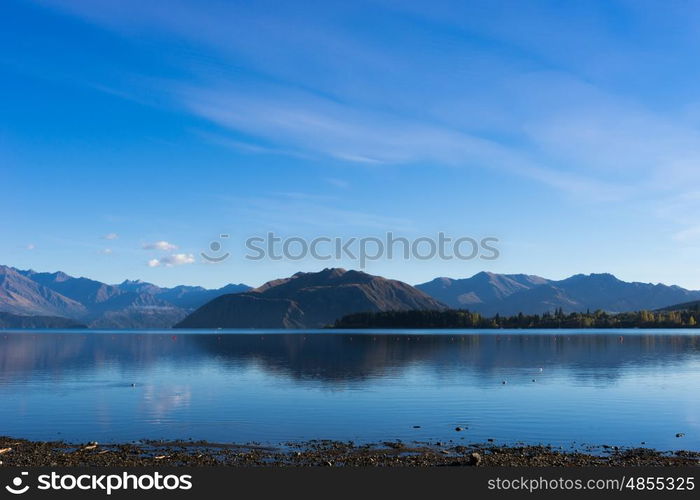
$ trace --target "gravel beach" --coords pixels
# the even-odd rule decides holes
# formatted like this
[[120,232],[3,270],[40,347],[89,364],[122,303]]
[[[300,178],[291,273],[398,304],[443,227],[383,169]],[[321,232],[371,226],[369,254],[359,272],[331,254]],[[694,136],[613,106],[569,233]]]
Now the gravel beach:
[[468,466],[675,466],[700,465],[700,452],[684,451],[663,452],[646,448],[588,447],[584,450],[567,451],[547,446],[499,446],[488,444],[454,445],[450,443],[414,443],[388,442],[369,445],[356,445],[348,442],[314,441],[299,443],[286,443],[277,447],[199,442],[144,442],[137,444],[119,444],[47,442],[0,437],[0,461],[3,466],[204,466],[261,466],[265,467],[310,466],[360,466],[381,467]]

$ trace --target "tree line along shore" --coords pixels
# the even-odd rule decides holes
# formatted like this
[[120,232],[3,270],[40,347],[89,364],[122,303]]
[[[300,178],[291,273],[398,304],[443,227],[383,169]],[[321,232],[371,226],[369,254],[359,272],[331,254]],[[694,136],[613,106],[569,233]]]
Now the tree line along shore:
[[519,314],[511,316],[496,315],[492,317],[485,317],[478,313],[467,310],[451,309],[447,310],[421,310],[366,312],[347,315],[337,320],[332,327],[340,329],[387,328],[416,329],[600,329],[635,328],[697,328],[700,317],[700,309],[660,311],[643,311],[616,313],[610,313],[603,311],[566,313],[561,309],[541,314]]

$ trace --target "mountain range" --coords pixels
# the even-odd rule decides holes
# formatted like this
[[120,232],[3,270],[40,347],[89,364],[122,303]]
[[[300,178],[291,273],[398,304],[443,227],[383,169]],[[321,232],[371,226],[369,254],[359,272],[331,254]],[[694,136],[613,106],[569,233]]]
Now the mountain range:
[[625,282],[610,274],[578,274],[562,280],[551,280],[537,276],[521,274],[500,274],[481,272],[467,279],[437,278],[416,287],[452,308],[468,309],[486,316],[500,315],[513,315],[522,312],[526,314],[540,314],[560,309],[564,312],[579,312],[601,310],[612,312],[621,312],[643,310],[653,310],[681,303],[700,299],[700,291],[694,291],[675,286],[636,282]]
[[66,318],[93,328],[168,328],[185,317],[196,308],[221,295],[245,291],[251,288],[243,284],[231,284],[219,289],[207,289],[197,286],[179,286],[172,288],[163,288],[146,282],[127,280],[119,284],[112,285],[82,277],[77,278],[61,272],[50,273],[22,270],[0,265],[0,312],[21,316],[41,316]]
[[314,273],[297,273],[290,277],[270,281],[255,289],[243,284],[232,284],[216,289],[184,285],[168,288],[137,280],[112,285],[82,277],[76,278],[62,272],[46,273],[0,266],[0,313],[4,313],[0,328],[25,327],[21,325],[85,325],[92,328],[191,328],[308,328],[322,327],[347,314],[396,310],[458,308],[480,313],[484,316],[526,314],[539,314],[560,309],[564,312],[604,310],[610,312],[683,308],[700,300],[700,292],[669,285],[622,281],[610,274],[578,274],[562,280],[553,280],[533,275],[480,272],[469,278],[457,279],[442,277],[415,286],[358,271],[333,268]]

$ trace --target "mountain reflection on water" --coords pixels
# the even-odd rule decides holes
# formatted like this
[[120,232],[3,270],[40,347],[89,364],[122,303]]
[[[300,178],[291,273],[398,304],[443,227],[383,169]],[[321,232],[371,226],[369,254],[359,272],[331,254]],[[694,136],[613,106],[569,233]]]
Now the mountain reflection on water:
[[[512,443],[520,442],[568,445],[584,443],[635,446],[641,444],[666,449],[700,449],[700,336],[686,331],[528,331],[314,332],[248,332],[242,335],[225,332],[80,332],[0,331],[0,429],[3,434],[34,439],[63,439],[71,441],[126,441],[138,439],[201,439],[223,442],[281,442],[310,439],[339,439],[366,442],[398,439]],[[455,426],[467,429],[456,434]]]
[[638,365],[672,366],[700,354],[700,336],[692,335],[599,334],[588,333],[568,335],[517,333],[455,334],[334,334],[312,333],[287,334],[271,333],[233,335],[223,334],[173,334],[168,332],[123,334],[63,333],[54,334],[20,333],[0,333],[0,380],[26,375],[38,371],[57,374],[70,370],[90,370],[95,365],[110,363],[125,367],[151,365],[166,360],[191,365],[203,360],[216,360],[223,369],[253,362],[273,374],[298,379],[313,379],[321,381],[359,381],[384,375],[417,363],[437,372],[474,372],[487,377],[500,368],[521,368],[566,366],[574,375],[587,377],[596,374],[592,369],[600,368],[601,377],[614,379],[621,368]]

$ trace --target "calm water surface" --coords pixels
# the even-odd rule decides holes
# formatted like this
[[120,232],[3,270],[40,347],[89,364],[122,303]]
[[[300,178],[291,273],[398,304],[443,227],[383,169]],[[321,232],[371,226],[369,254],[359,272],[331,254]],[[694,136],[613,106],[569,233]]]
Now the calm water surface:
[[[589,444],[636,446],[643,442],[654,448],[700,450],[700,337],[694,331],[611,331],[607,332],[547,331],[471,331],[323,332],[212,332],[0,331],[0,434],[26,438],[109,442],[148,439],[203,439],[212,441],[277,443],[310,439],[334,439],[370,442],[393,440],[451,440],[456,442],[539,443],[567,446]],[[468,428],[455,433],[455,426]]]

